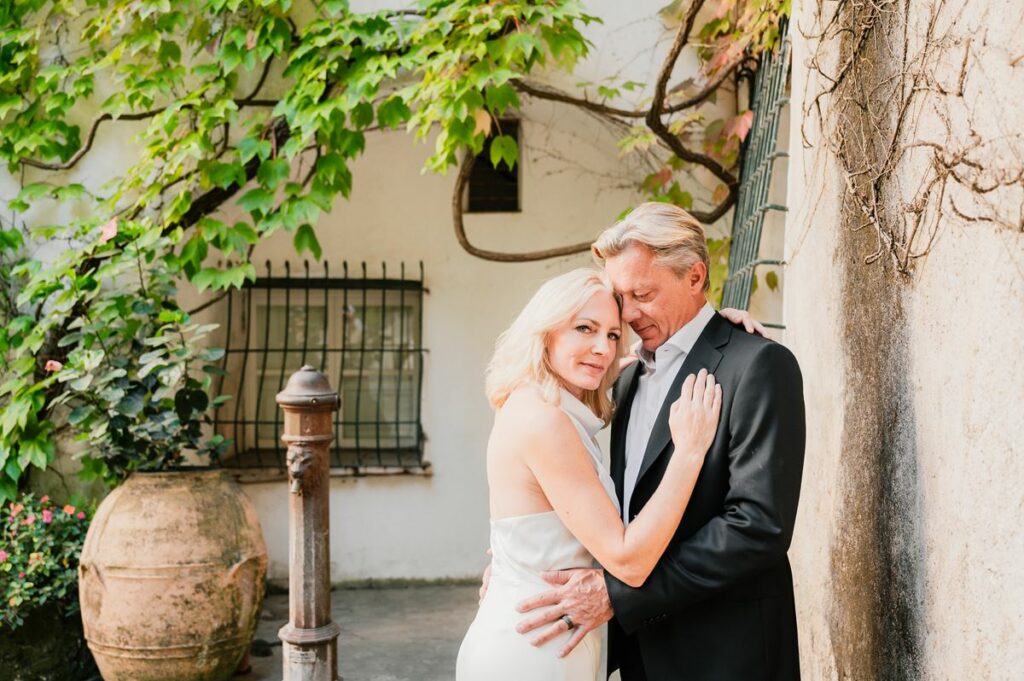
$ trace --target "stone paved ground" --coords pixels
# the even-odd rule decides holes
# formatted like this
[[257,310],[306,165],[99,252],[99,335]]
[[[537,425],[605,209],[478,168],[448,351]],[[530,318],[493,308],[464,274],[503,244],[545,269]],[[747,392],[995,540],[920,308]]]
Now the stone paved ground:
[[[332,619],[343,627],[339,642],[339,675],[343,681],[453,681],[456,657],[459,645],[476,612],[478,586],[419,586],[407,588],[345,589],[332,592]],[[273,643],[269,650],[272,654],[266,657],[252,656],[253,673],[235,678],[241,681],[282,681],[282,658],[277,632],[287,621],[288,595],[267,596],[256,637],[258,650],[260,640]],[[609,681],[620,681],[617,671]]]
[[[421,586],[412,588],[349,589],[332,591],[332,618],[343,628],[339,640],[339,673],[344,681],[451,681],[454,677],[455,660],[460,642],[477,609],[477,586]],[[277,632],[287,620],[287,595],[273,595],[266,599],[256,638],[277,644],[270,648],[271,657],[252,657],[253,673],[237,678],[241,681],[280,681],[282,677],[282,658]]]

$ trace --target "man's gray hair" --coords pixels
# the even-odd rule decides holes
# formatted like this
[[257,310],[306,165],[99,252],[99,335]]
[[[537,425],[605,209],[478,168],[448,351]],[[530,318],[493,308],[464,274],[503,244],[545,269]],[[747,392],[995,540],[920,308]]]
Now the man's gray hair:
[[[647,202],[638,206],[621,220],[601,233],[591,248],[594,257],[599,263],[620,253],[633,244],[641,245],[653,251],[657,263],[670,268],[683,278],[698,261],[704,263],[710,275],[709,254],[703,228],[699,221],[683,209],[672,204],[660,202]],[[704,291],[710,287],[709,276],[705,276]]]

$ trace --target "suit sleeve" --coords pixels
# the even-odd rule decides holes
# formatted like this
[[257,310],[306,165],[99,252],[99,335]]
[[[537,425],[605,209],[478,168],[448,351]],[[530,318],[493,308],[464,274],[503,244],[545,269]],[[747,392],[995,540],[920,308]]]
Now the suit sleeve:
[[784,346],[770,342],[761,347],[737,384],[726,424],[729,430],[729,487],[722,512],[685,541],[673,541],[643,586],[633,589],[606,572],[608,592],[618,622],[628,634],[716,594],[780,562],[789,548],[794,526],[802,472],[805,437],[805,423],[801,373],[794,357]]

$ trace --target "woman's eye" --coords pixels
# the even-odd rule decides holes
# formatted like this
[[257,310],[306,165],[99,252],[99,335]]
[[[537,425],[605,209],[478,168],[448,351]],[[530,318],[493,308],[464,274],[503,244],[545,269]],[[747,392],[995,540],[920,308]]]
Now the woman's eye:
[[585,325],[580,325],[576,327],[576,330],[582,333],[588,333],[592,330],[589,326]]
[[617,342],[620,338],[621,336],[617,333],[613,333],[615,332],[609,334],[609,338]]

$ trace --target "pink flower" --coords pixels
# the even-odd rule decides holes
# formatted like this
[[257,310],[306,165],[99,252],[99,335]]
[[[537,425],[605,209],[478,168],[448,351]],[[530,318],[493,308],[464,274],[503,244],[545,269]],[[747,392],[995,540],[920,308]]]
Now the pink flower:
[[47,524],[51,523],[53,518],[52,512],[49,510],[42,510],[42,516],[43,522]]
[[102,244],[112,240],[117,235],[118,231],[117,218],[112,218],[102,226],[99,241]]
[[32,525],[35,523],[36,517],[34,514],[30,514],[23,520],[23,524],[26,525]]
[[7,559],[9,555],[6,551],[2,550],[0,550],[0,563],[5,562]]
[[51,359],[46,362],[44,368],[45,371],[50,372],[60,371],[63,367],[62,363],[56,360]]
[[84,512],[80,511],[79,511],[76,516],[78,519],[82,520],[86,518],[86,514]]
[[11,515],[14,516],[18,514],[24,508],[22,504],[18,503],[14,504],[13,505],[11,511]]
[[[20,571],[19,574],[19,578],[23,578],[25,577],[25,573],[24,571]],[[13,606],[13,596],[12,599],[12,603],[11,603]]]
[[44,495],[39,499],[40,503],[44,503],[44,504],[50,500],[48,499],[50,499],[48,495]]
[[65,505],[63,508],[64,513],[70,516],[74,514],[76,510],[74,506],[70,505]]

